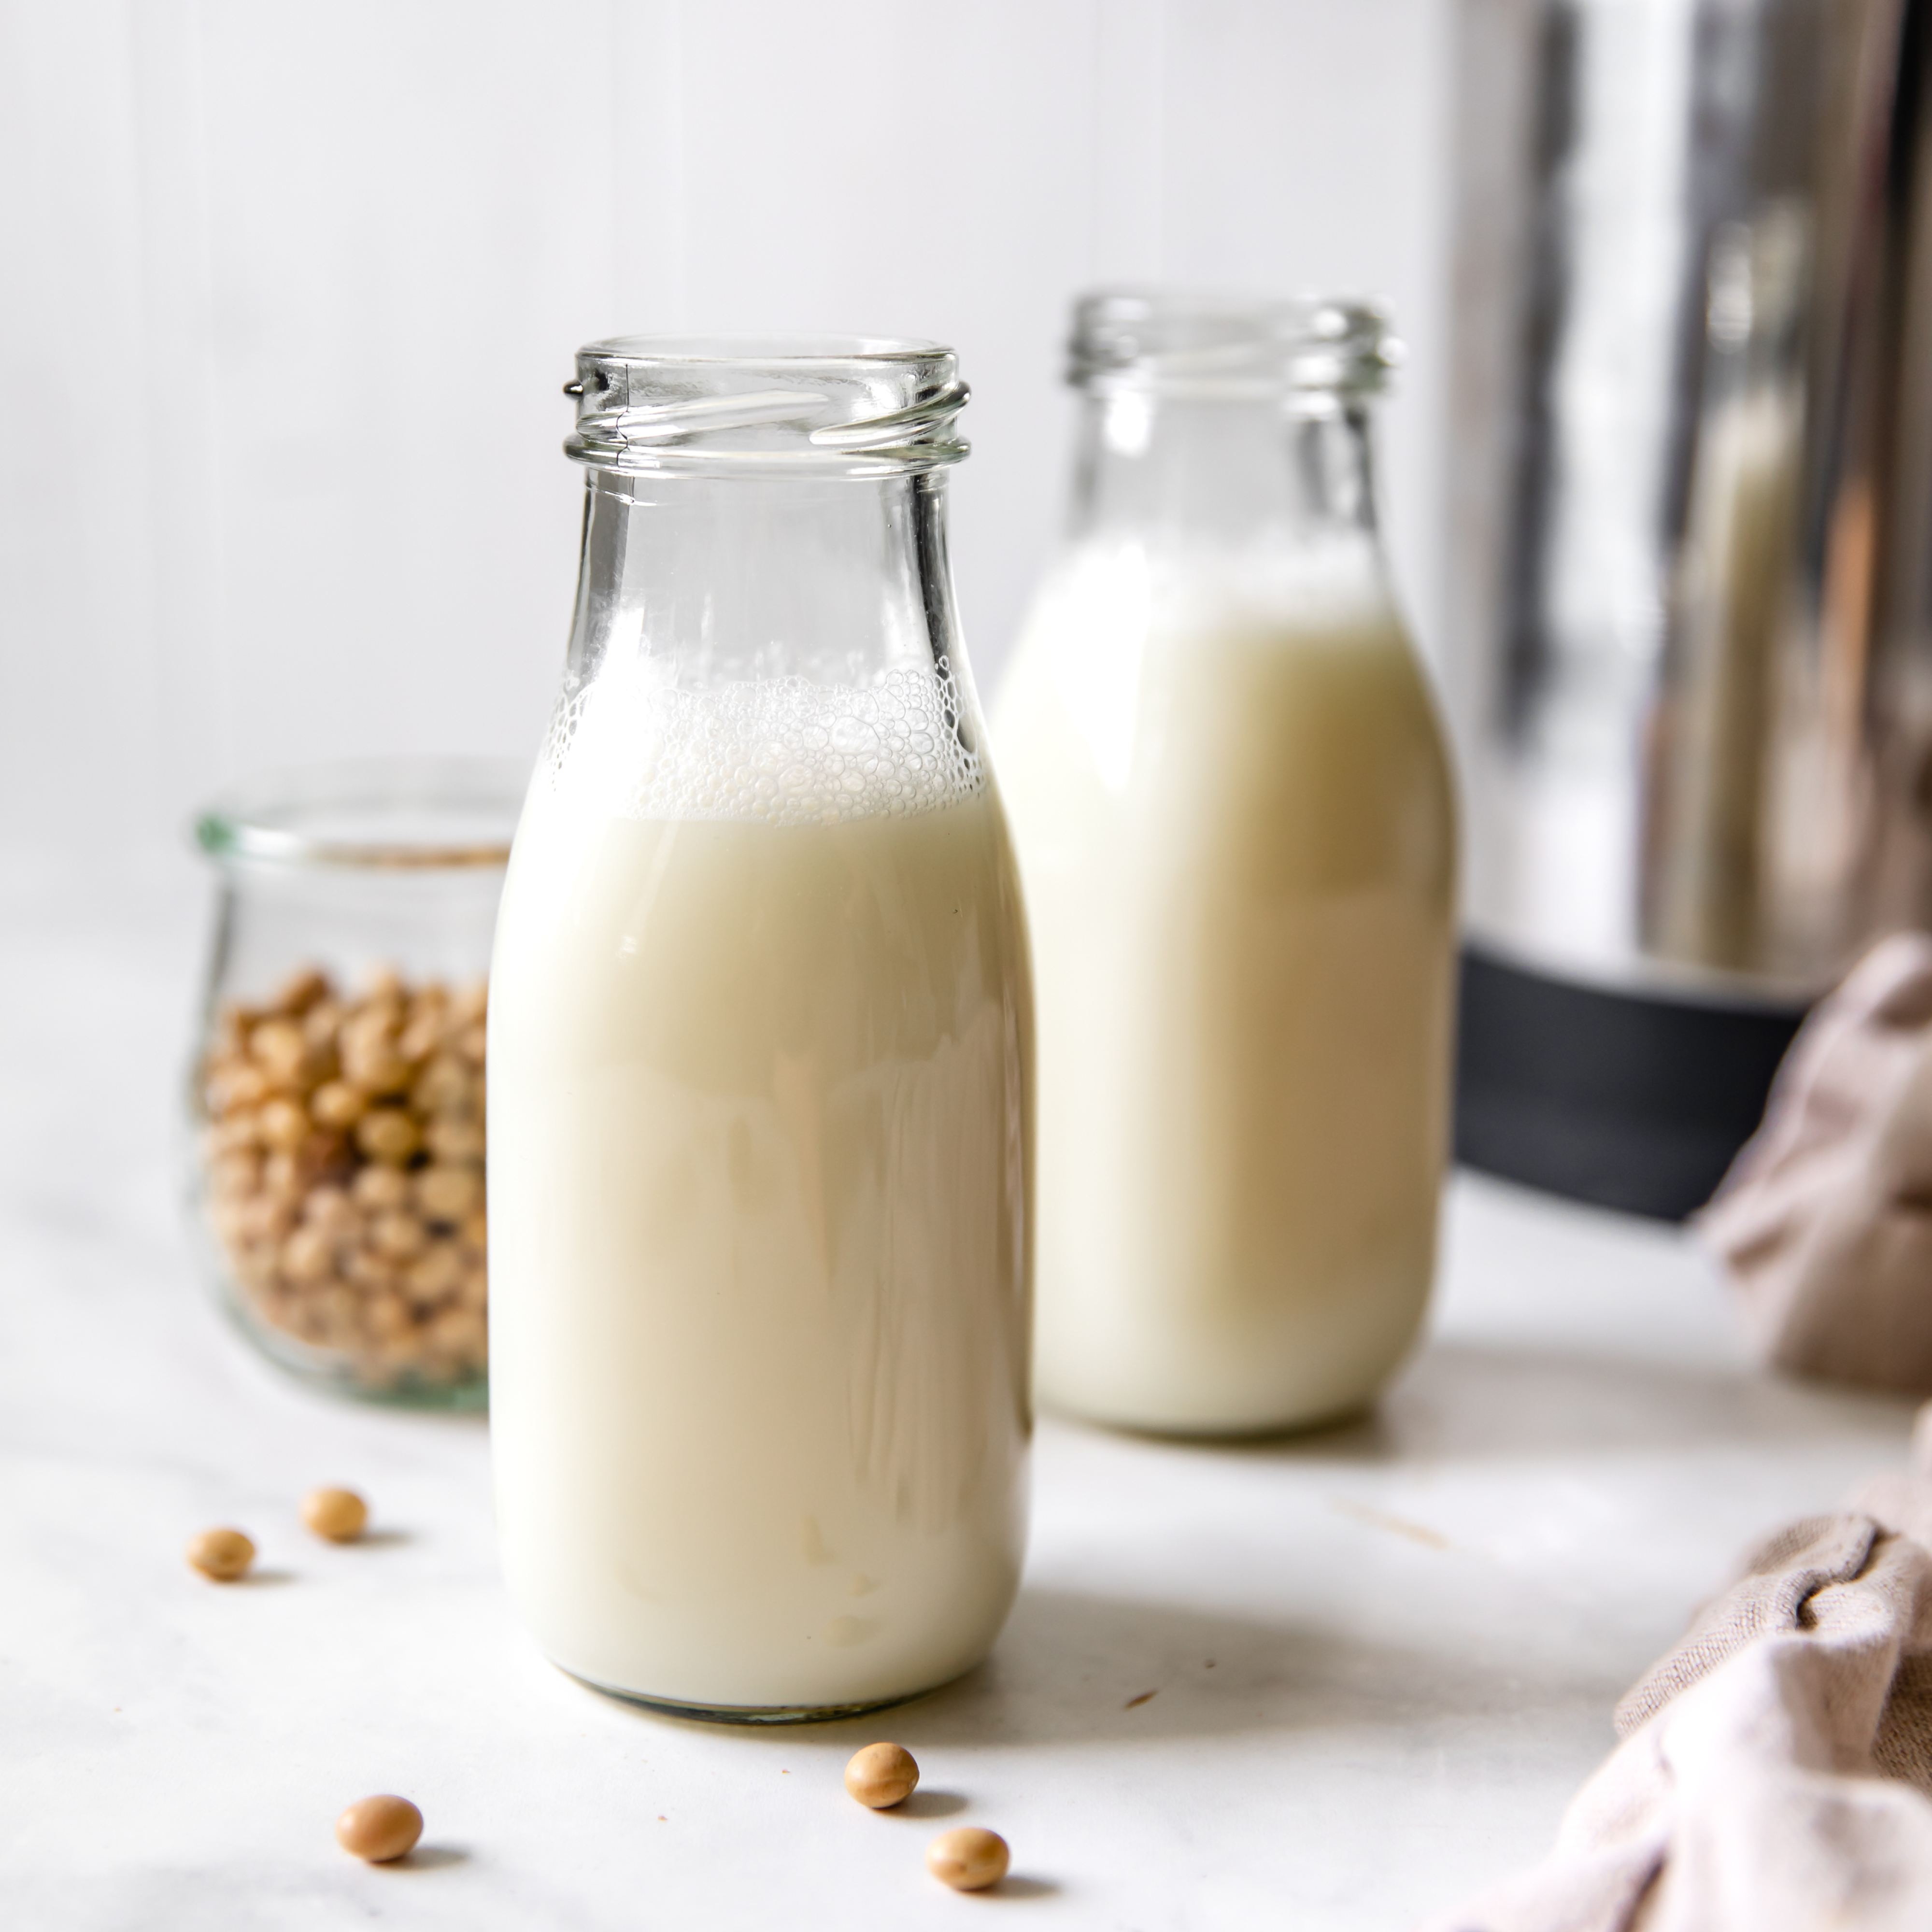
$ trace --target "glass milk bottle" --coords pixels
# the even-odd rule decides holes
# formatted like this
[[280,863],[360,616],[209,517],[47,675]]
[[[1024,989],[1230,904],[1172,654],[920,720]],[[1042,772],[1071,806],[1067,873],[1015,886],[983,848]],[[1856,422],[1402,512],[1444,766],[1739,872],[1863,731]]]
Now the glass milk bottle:
[[634,338],[580,351],[574,456],[588,466],[578,602],[560,699],[515,838],[496,934],[489,1022],[493,1428],[500,1539],[512,1598],[553,1660],[592,1685],[687,1714],[758,1722],[821,1716],[902,1699],[954,1678],[986,1654],[1013,1599],[1022,1555],[1028,1409],[1031,1033],[1028,968],[1014,862],[955,624],[945,538],[944,469],[966,454],[952,422],[966,396],[950,351],[921,342]]
[[1431,1283],[1447,1126],[1453,972],[1454,814],[1442,733],[1386,580],[1373,514],[1369,415],[1393,356],[1378,314],[1366,308],[1103,293],[1078,307],[1072,371],[1083,407],[1071,537],[1037,598],[995,716],[996,741],[1031,916],[1041,1038],[1037,1384],[1042,1400],[1093,1419],[1161,1432],[1234,1433],[1314,1424],[1360,1408],[1388,1378],[1416,1336]]

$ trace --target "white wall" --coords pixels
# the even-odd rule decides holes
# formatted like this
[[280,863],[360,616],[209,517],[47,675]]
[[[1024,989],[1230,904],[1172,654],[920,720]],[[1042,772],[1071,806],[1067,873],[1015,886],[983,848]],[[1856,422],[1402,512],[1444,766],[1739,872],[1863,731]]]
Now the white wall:
[[1388,498],[1398,569],[1426,634],[1435,607],[1437,398],[1444,361],[1447,0],[0,0],[0,850],[85,864],[173,851],[193,802],[237,773],[305,758],[398,748],[530,751],[564,644],[581,477],[560,455],[572,350],[620,330],[798,326],[935,335],[956,344],[976,397],[965,418],[976,453],[956,477],[955,550],[964,617],[982,692],[990,690],[1059,516],[1070,411],[1058,375],[1068,300],[1094,281],[1130,277],[1385,294],[1413,354],[1388,424]]

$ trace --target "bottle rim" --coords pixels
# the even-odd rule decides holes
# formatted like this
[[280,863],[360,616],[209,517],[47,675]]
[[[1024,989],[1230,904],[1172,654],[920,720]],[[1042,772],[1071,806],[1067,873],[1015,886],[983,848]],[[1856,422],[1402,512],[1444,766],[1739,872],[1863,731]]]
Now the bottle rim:
[[769,363],[917,362],[954,354],[950,346],[926,338],[870,336],[837,332],[717,332],[628,334],[600,339],[586,344],[578,353],[613,362],[645,363]]
[[950,347],[922,338],[805,334],[624,335],[592,342],[577,352],[577,378],[564,389],[578,403],[577,425],[564,446],[566,454],[592,467],[635,473],[874,477],[928,470],[961,460],[970,450],[955,424],[970,395]]
[[1075,304],[1067,379],[1076,388],[1097,391],[1132,388],[1204,400],[1244,400],[1282,396],[1348,400],[1381,394],[1405,356],[1385,304],[1371,298],[1327,296],[1288,298],[1199,290],[1148,286],[1100,290],[1080,298]]
[[202,852],[220,867],[423,873],[500,869],[506,865],[529,777],[528,765],[501,758],[400,756],[334,762],[285,769],[239,784],[206,805],[193,821],[193,838]]

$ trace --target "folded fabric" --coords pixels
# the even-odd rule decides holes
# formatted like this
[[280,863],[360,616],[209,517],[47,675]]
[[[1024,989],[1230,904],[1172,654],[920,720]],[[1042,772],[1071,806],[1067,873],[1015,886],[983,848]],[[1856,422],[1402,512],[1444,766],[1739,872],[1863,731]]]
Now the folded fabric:
[[1919,1932],[1932,1925],[1932,1405],[1918,1418],[1911,1468],[1872,1486],[1846,1514],[1795,1523],[1754,1552],[1737,1582],[1702,1611],[1684,1640],[1630,1690],[1616,1714],[1622,1742],[1570,1805],[1550,1858],[1469,1907],[1432,1922],[1430,1932],[1822,1932],[1823,1928]]
[[1762,1125],[1694,1226],[1730,1274],[1755,1345],[1763,1359],[1791,1372],[1877,1388],[1932,1394],[1932,938],[1913,933],[1882,941],[1807,1020],[1779,1072]]

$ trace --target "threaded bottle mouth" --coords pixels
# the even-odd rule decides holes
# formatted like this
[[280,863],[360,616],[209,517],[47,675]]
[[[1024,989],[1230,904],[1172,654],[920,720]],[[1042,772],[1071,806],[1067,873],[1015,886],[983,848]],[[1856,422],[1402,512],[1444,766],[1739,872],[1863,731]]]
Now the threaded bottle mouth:
[[1288,394],[1340,399],[1380,394],[1404,354],[1382,305],[1366,300],[1323,297],[1269,298],[1178,290],[1101,290],[1076,302],[1067,380],[1076,386],[1091,390],[1133,388],[1204,400],[1256,398]]
[[565,390],[578,402],[577,427],[564,446],[567,454],[590,466],[634,473],[759,474],[866,478],[919,471],[958,462],[969,452],[955,424],[969,396],[950,349],[925,340],[836,335],[754,336],[627,336],[590,344],[577,353],[578,379]]

